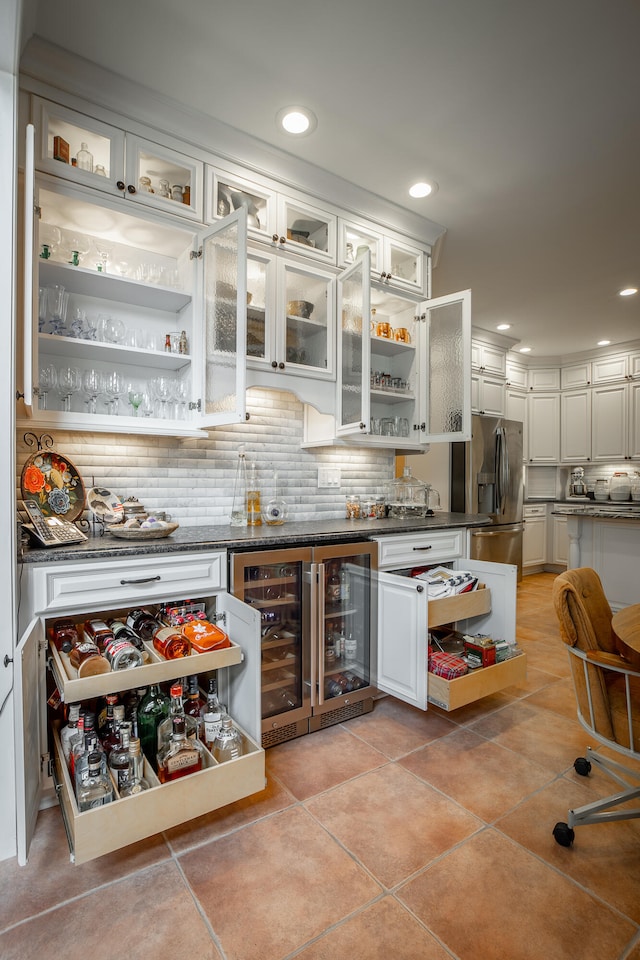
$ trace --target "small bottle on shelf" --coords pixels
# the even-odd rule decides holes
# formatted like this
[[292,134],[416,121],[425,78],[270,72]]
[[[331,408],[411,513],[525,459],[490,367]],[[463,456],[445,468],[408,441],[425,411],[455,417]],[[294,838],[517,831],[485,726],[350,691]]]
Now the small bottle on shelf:
[[102,746],[108,758],[111,751],[119,745],[120,741],[120,726],[124,723],[125,709],[123,704],[115,704],[113,708],[113,716],[112,723],[102,739]]
[[60,731],[60,739],[63,756],[68,767],[72,738],[77,735],[80,716],[80,703],[69,704],[69,710],[67,723]]
[[156,630],[160,629],[164,624],[149,610],[145,608],[137,608],[129,612],[126,623],[139,638],[146,642],[150,642]]
[[156,769],[158,727],[161,722],[169,716],[170,698],[163,693],[159,685],[154,684],[149,689],[141,701],[138,708],[138,726],[142,750],[149,763]]
[[258,483],[256,466],[253,461],[249,465],[247,483],[247,524],[250,526],[262,525],[261,506],[261,495]]
[[131,737],[129,744],[129,776],[128,780],[119,791],[122,797],[133,796],[149,788],[149,783],[144,777],[144,760],[141,748],[140,740],[136,737]]
[[89,151],[87,142],[81,142],[81,149],[77,152],[76,159],[76,164],[78,168],[86,171],[93,172],[94,165],[92,153]]
[[204,706],[204,702],[200,695],[197,675],[192,675],[187,678],[187,695],[184,701],[184,709],[185,715],[192,717],[196,722],[196,734],[201,740],[202,723],[201,714]]
[[175,717],[180,717],[184,718],[185,724],[185,733],[188,738],[197,738],[197,723],[194,718],[185,714],[183,702],[183,688],[181,683],[174,683],[170,689],[170,695],[171,699],[170,703],[169,716],[159,724],[157,732],[157,754],[159,755],[162,749],[171,739],[173,727],[173,721]]
[[231,717],[225,715],[222,720],[221,727],[215,739],[212,750],[213,755],[216,761],[220,763],[239,758],[243,752],[243,743],[241,734],[234,726]]
[[340,602],[341,590],[341,583],[339,574],[335,564],[332,564],[329,569],[326,580],[326,599],[328,603],[332,605]]
[[159,749],[157,758],[158,770],[158,777],[161,783],[165,783],[201,770],[204,762],[204,748],[200,740],[187,737],[185,727],[185,715],[175,715],[171,716],[171,734],[169,740]]
[[130,724],[124,721],[120,725],[118,743],[114,745],[109,754],[108,761],[108,766],[119,792],[124,785],[128,782],[130,775],[130,762],[129,753],[130,731]]
[[113,801],[114,795],[113,787],[108,772],[104,769],[103,756],[99,751],[94,750],[88,753],[86,775],[79,780],[76,788],[78,809],[82,812],[104,805]]
[[216,677],[210,677],[209,682],[207,700],[201,711],[201,718],[202,722],[201,731],[201,738],[209,750],[212,750],[215,739],[222,725],[222,719],[226,712],[226,706],[219,699],[217,689],[217,681]]

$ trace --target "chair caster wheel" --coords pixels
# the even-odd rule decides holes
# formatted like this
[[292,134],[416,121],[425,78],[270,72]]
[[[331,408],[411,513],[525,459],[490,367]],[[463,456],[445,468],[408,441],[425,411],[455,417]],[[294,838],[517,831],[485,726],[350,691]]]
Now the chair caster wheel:
[[574,840],[575,834],[573,829],[569,827],[567,823],[563,822],[557,822],[553,830],[553,836],[558,844],[564,847],[570,847]]
[[582,776],[588,776],[592,768],[592,763],[583,757],[580,757],[575,760],[574,764],[574,768],[577,773]]

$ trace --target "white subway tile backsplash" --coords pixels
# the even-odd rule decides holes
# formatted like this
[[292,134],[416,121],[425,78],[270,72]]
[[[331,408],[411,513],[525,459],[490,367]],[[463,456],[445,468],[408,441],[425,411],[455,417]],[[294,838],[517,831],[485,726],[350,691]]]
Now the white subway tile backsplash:
[[[207,438],[175,438],[82,433],[58,431],[54,434],[54,447],[72,461],[88,489],[93,485],[104,486],[121,497],[135,496],[149,508],[166,510],[183,525],[227,523],[232,503],[239,448],[243,447],[247,457],[256,461],[263,496],[267,499],[272,495],[274,470],[278,472],[279,493],[287,501],[290,520],[338,518],[344,515],[344,494],[348,492],[367,494],[383,493],[386,482],[394,477],[394,453],[389,450],[331,447],[302,450],[300,446],[303,439],[303,405],[291,394],[284,391],[261,391],[252,388],[248,395],[249,421],[245,424],[215,428]],[[317,489],[317,471],[319,466],[340,466],[342,483],[339,489],[329,491]],[[18,496],[21,467],[34,451],[19,433],[17,440]]]

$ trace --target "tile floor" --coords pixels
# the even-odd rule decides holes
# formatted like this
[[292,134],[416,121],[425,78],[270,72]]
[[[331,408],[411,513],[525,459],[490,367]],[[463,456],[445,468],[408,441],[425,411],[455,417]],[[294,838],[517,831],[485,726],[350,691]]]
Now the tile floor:
[[518,637],[529,658],[528,682],[449,715],[433,707],[425,714],[390,698],[379,701],[371,714],[267,751],[268,787],[262,794],[78,868],[71,863],[58,809],[41,812],[29,864],[22,869],[13,861],[0,862],[0,956],[4,960],[40,958],[54,952],[70,960],[153,957],[157,960],[391,960],[640,960],[640,821],[578,828],[573,849],[560,848],[550,835],[555,821],[565,819],[568,808],[613,788],[600,774],[579,778],[571,766],[588,742],[576,720],[566,654],[560,642],[550,601],[551,573],[526,578],[518,593]]

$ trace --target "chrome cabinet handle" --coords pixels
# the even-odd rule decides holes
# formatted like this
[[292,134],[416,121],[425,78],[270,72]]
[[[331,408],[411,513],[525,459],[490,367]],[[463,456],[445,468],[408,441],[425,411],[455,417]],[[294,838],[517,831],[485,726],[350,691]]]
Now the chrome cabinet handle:
[[122,585],[131,585],[147,583],[153,582],[162,580],[160,574],[155,576],[136,579],[121,580],[120,583]]

